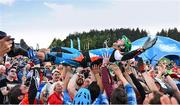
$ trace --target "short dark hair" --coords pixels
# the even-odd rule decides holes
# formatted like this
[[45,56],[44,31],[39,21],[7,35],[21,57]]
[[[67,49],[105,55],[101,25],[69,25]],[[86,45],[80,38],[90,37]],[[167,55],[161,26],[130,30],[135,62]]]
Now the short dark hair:
[[111,99],[111,103],[114,104],[127,104],[128,100],[127,99],[127,95],[125,91],[122,87],[119,86],[119,87],[114,90],[113,90]]
[[89,90],[91,94],[91,98],[92,102],[97,98],[100,92],[100,88],[97,83],[98,82],[94,81],[88,86],[88,90]]
[[[11,69],[16,69],[17,70],[17,68],[13,66],[9,68],[6,73],[8,74],[8,71],[9,73]],[[18,71],[16,71],[16,72],[17,72]]]
[[8,35],[4,32],[2,31],[0,31],[0,32],[0,39],[4,38],[4,37]]
[[1,31],[0,32],[0,36],[6,36],[7,34],[5,32]]
[[104,59],[99,59],[97,60],[96,60],[92,62],[91,63],[90,68],[93,69],[91,68],[95,65],[101,65],[103,60]]
[[17,85],[10,90],[8,94],[8,96],[10,104],[19,104],[20,102],[21,101],[17,98],[21,95],[22,95],[20,87],[22,85],[19,84]]

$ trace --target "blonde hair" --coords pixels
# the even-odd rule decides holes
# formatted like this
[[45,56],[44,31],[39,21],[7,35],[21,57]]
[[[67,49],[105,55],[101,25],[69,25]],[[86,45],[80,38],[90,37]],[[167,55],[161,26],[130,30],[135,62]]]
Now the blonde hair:
[[63,85],[63,82],[59,81],[58,81],[54,83],[53,83],[50,90],[50,95],[54,93],[55,88],[57,85],[58,84]]

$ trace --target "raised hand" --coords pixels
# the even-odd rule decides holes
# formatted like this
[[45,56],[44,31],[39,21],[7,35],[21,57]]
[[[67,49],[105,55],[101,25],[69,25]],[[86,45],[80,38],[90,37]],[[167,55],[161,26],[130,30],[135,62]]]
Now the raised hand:
[[120,76],[118,75],[122,75],[122,73],[119,67],[115,64],[112,64],[108,67],[114,71],[115,75]]
[[94,64],[91,69],[94,75],[97,74],[99,74],[100,70],[100,67],[98,65]]
[[107,65],[109,62],[110,56],[106,51],[103,55],[103,61],[102,65],[104,66],[108,66]]
[[161,104],[164,105],[168,105],[166,104],[173,105],[178,105],[178,104],[177,100],[173,97],[169,98],[167,95],[163,95],[160,99]]
[[142,58],[139,58],[137,65],[138,67],[139,72],[143,73],[144,71],[145,73],[145,67],[146,65],[144,63]]

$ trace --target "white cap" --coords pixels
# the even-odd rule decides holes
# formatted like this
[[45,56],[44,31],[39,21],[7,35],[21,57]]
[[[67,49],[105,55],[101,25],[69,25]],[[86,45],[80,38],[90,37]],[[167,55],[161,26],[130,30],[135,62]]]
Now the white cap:
[[52,72],[53,75],[56,71],[57,72],[60,73],[58,69],[54,69]]

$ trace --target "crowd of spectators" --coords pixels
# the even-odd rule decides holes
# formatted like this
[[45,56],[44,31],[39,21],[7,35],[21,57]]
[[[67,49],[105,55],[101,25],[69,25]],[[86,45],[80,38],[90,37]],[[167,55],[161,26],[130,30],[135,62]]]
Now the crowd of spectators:
[[[79,104],[83,105],[90,104],[128,104],[132,105],[141,104],[163,104],[161,105],[170,104],[180,104],[180,66],[175,63],[162,60],[155,65],[148,64],[140,58],[136,59],[131,59],[124,61],[109,62],[109,56],[103,56],[103,63],[96,63],[92,64],[88,67],[76,67],[66,64],[55,64],[52,62],[43,61],[37,64],[37,61],[33,59],[29,59],[28,57],[20,55],[13,57],[8,57],[7,55],[5,60],[5,54],[11,50],[12,44],[12,40],[9,40],[9,36],[0,39],[0,54],[1,58],[0,67],[0,104],[66,104]],[[46,53],[50,50],[42,50]]]

